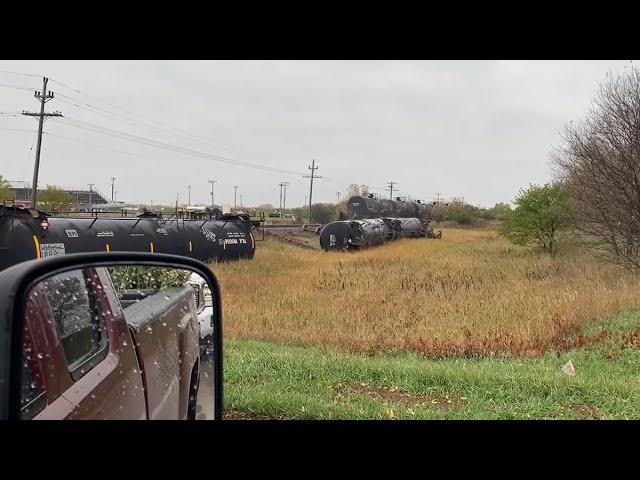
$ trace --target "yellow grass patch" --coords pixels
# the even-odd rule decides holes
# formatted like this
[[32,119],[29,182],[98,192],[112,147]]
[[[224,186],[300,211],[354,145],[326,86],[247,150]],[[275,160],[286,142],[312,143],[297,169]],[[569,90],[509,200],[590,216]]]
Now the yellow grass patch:
[[578,331],[586,324],[640,303],[640,281],[619,267],[600,262],[579,251],[567,253],[555,259],[508,243],[492,230],[445,229],[441,240],[407,239],[352,254],[305,250],[271,241],[258,243],[254,260],[216,265],[212,267],[222,284],[225,336],[333,345],[353,351],[414,350],[430,356],[455,355],[490,355],[496,353],[539,354],[570,333]]

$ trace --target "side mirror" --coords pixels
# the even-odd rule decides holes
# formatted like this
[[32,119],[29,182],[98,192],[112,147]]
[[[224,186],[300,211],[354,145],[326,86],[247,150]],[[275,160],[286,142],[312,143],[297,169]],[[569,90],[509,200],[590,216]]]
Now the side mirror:
[[205,264],[189,258],[164,254],[101,252],[58,256],[24,262],[0,272],[0,327],[5,334],[0,337],[0,419],[222,419],[222,339],[220,290],[215,276]]

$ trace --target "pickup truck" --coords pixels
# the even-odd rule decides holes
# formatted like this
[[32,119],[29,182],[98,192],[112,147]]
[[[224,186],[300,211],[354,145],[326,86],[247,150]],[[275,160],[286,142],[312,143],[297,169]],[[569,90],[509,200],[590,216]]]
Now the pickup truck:
[[195,419],[196,403],[199,381],[200,351],[200,328],[194,287],[187,282],[149,290],[116,289],[109,267],[86,266],[80,269],[58,274],[35,286],[26,299],[23,342],[24,346],[22,372],[21,417],[25,419]]

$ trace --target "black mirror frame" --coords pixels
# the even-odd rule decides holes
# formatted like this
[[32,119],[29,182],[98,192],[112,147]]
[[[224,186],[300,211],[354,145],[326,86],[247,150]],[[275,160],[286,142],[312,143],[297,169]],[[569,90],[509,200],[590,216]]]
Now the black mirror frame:
[[[26,305],[26,296],[35,283],[46,277],[67,271],[87,267],[102,267],[118,265],[140,265],[188,269],[201,275],[212,287],[212,294],[216,298],[213,330],[214,393],[214,420],[222,420],[223,410],[223,375],[222,308],[219,284],[213,272],[203,263],[192,258],[168,254],[121,252],[97,252],[61,255],[44,259],[32,260],[18,264],[0,272],[0,419],[20,420],[20,392],[23,331],[24,309]],[[8,357],[10,362],[1,361]]]

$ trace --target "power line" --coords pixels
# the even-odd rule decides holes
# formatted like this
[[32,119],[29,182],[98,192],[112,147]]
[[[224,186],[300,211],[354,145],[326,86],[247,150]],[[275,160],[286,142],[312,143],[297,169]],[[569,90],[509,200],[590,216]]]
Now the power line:
[[17,75],[33,77],[42,78],[42,75],[30,74],[18,72],[8,71],[4,70],[0,70],[0,73],[7,73]]
[[28,91],[32,91],[35,89],[31,88],[23,87],[19,86],[6,84],[0,83],[0,87],[12,88],[15,89]]
[[[157,121],[139,114],[130,111],[123,108],[119,106],[105,101],[91,95],[85,93],[77,89],[52,79],[52,81],[58,84],[75,92],[98,101],[104,104],[125,112],[131,115],[142,118],[146,120],[154,123],[160,125],[179,131],[195,138],[202,138],[198,136],[191,133],[186,130],[180,129],[176,127],[166,124]],[[230,147],[227,144],[226,147]]]
[[184,147],[179,146],[116,130],[67,117],[65,117],[64,123],[70,126],[95,132],[96,133],[123,139],[152,146],[157,148],[222,162],[232,165],[243,166],[278,173],[283,173],[301,176],[300,172],[291,171],[243,161],[237,160],[217,154],[209,154]]
[[[120,150],[114,149],[100,145],[82,141],[80,140],[55,134],[48,132],[43,132],[44,135],[60,139],[63,139],[86,145],[104,149],[110,151],[139,158],[144,158],[140,156],[129,152]],[[38,133],[35,130],[34,133]]]
[[224,147],[220,147],[214,144],[196,139],[191,139],[184,135],[178,134],[135,120],[130,119],[125,116],[103,109],[62,94],[57,95],[71,100],[75,100],[82,104],[80,105],[71,101],[59,100],[62,103],[74,106],[77,108],[85,110],[113,119],[123,121],[131,125],[151,130],[164,136],[168,135],[181,140],[204,145],[225,151],[229,154],[229,149]]

